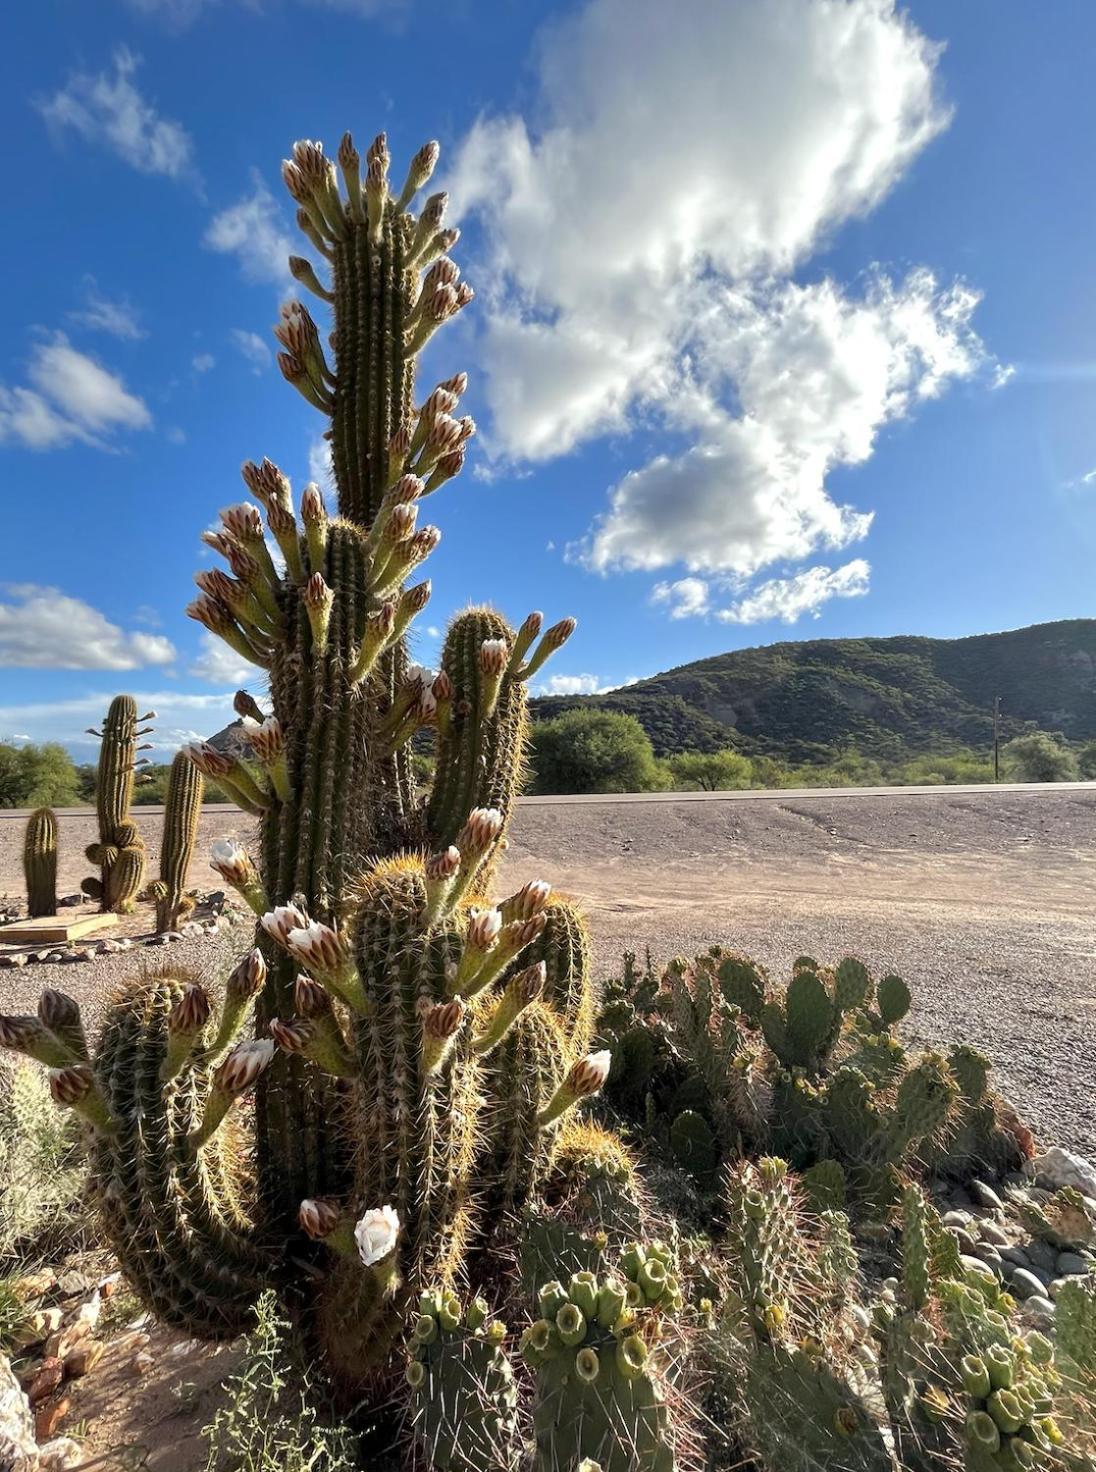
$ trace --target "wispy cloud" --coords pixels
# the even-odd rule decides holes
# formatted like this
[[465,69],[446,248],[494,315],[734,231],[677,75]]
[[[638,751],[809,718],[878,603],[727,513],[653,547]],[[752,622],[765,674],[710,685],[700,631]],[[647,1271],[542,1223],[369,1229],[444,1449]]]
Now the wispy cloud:
[[72,73],[65,85],[50,97],[38,99],[37,107],[57,137],[71,131],[91,144],[107,148],[139,172],[173,178],[198,180],[193,161],[192,140],[180,122],[160,116],[154,105],[145,99],[134,81],[140,59],[122,45],[113,54],[111,68],[97,73],[79,71]]
[[136,310],[126,297],[112,298],[100,290],[94,277],[88,276],[85,281],[85,303],[83,307],[70,313],[69,317],[71,321],[90,330],[102,332],[121,339],[136,340],[147,335],[140,324]]
[[[892,0],[840,5],[804,0],[697,7],[687,26],[659,0],[590,0],[545,33],[539,55],[538,129],[519,116],[482,117],[468,133],[448,182],[455,201],[478,217],[487,238],[477,286],[488,310],[483,346],[491,418],[486,442],[501,465],[545,462],[600,436],[660,427],[672,431],[685,449],[641,459],[610,489],[606,507],[568,556],[601,574],[630,569],[750,578],[774,566],[847,546],[867,536],[873,513],[838,502],[828,483],[831,471],[868,460],[883,427],[992,364],[971,322],[980,296],[962,282],[941,282],[923,266],[894,278],[878,268],[853,285],[797,278],[796,271],[844,224],[873,210],[951,117],[935,86],[939,49]],[[678,618],[696,612],[697,586],[679,575],[676,595],[659,599]]]
[[0,444],[9,443],[33,450],[55,449],[76,441],[102,448],[107,446],[115,432],[148,428],[153,421],[144,400],[127,389],[122,378],[85,353],[73,347],[64,333],[57,332],[33,346],[27,370],[28,385],[0,386]]
[[250,330],[233,328],[230,335],[234,346],[250,365],[255,373],[260,373],[269,366],[272,360],[271,349],[261,336]]
[[204,234],[204,245],[219,253],[235,255],[246,279],[257,282],[270,282],[281,286],[291,282],[287,264],[287,257],[295,252],[295,244],[286,229],[281,207],[256,172],[250,193],[214,216]]
[[0,585],[0,666],[24,668],[130,670],[142,667],[168,664],[176,658],[175,648],[165,636],[137,631],[125,631],[85,601],[48,586],[28,583]]
[[819,617],[823,605],[834,598],[853,598],[866,596],[870,585],[870,565],[865,559],[855,559],[835,569],[819,565],[787,578],[770,580],[760,585],[749,595],[716,612],[716,618],[724,622],[746,624],[774,621],[791,624],[803,616]]
[[212,353],[206,352],[195,354],[191,361],[191,365],[195,372],[202,374],[211,370],[216,365],[216,358]]
[[[133,693],[139,712],[154,711],[153,732],[141,739],[149,743],[155,753],[166,756],[187,742],[207,737],[233,720],[232,691],[226,689],[210,694],[185,694],[172,690],[146,690]],[[90,752],[98,750],[98,740],[86,734],[86,728],[101,719],[109,704],[110,694],[92,692],[61,700],[0,706],[0,732],[19,731],[21,740],[59,741],[80,754],[85,747]]]

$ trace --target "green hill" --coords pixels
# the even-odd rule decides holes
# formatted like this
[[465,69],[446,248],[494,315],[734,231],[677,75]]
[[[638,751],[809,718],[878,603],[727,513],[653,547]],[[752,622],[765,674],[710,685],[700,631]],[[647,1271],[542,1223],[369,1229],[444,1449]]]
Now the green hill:
[[881,760],[964,747],[987,748],[992,740],[993,697],[1002,697],[1002,740],[1033,724],[1075,741],[1096,738],[1096,619],[1052,622],[1012,631],[955,639],[935,639],[913,636],[792,642],[734,651],[688,664],[603,696],[541,698],[533,702],[535,718],[544,719],[579,706],[595,706],[633,714],[642,722],[658,754],[733,746],[747,753],[767,753],[793,763],[822,759],[833,751],[851,747]]

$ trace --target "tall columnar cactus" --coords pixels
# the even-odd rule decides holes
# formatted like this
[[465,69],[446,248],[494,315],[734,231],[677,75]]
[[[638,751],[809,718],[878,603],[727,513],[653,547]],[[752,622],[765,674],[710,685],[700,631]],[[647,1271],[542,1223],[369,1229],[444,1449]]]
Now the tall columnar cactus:
[[[489,887],[523,769],[526,682],[573,632],[573,619],[546,629],[533,613],[515,630],[492,608],[470,607],[453,619],[436,676],[409,665],[405,635],[430,598],[430,582],[413,580],[441,534],[418,523],[420,504],[460,471],[474,422],[456,415],[466,375],[449,376],[415,405],[414,360],[434,333],[473,297],[448,253],[459,233],[444,227],[445,195],[432,195],[416,218],[408,207],[435,167],[437,144],[419,150],[402,188],[390,188],[384,135],[361,158],[347,134],[334,164],[315,142],[298,143],[282,172],[320,266],[293,257],[292,274],[334,314],[330,337],[297,301],[285,306],[277,328],[282,373],[327,420],[336,505],[310,484],[295,505],[288,479],[269,461],[245,463],[242,478],[257,502],[229,506],[205,541],[226,558],[230,571],[202,571],[191,615],[268,674],[271,714],[242,699],[247,756],[229,755],[199,742],[185,757],[260,819],[261,851],[254,859],[230,839],[216,843],[210,862],[261,918],[256,949],[229,976],[219,1015],[201,985],[172,976],[142,982],[113,1001],[95,1058],[89,1056],[70,1003],[53,1002],[40,1017],[3,1019],[0,1040],[46,1063],[57,1099],[81,1111],[94,1133],[95,1181],[111,1235],[131,1279],[159,1313],[199,1334],[233,1333],[264,1278],[286,1283],[334,1377],[357,1400],[388,1370],[425,1291],[449,1296],[456,1282],[500,1277],[497,1239],[535,1207],[566,1112],[604,1084],[609,1054],[587,1052],[594,1014],[584,927],[568,904],[537,879],[495,904]],[[115,875],[123,853],[140,852],[126,816],[137,731],[132,702],[116,701],[106,724],[100,790],[102,902],[120,901]],[[435,733],[439,775],[429,799],[419,803],[411,777],[409,742],[424,726]],[[247,1160],[232,1105],[256,1087],[254,1192],[244,1192],[234,1167]]]
[[161,933],[175,929],[193,909],[193,901],[183,894],[195,845],[202,804],[204,782],[201,773],[184,752],[179,752],[174,758],[169,773],[161,848],[159,878],[149,886],[148,892],[156,907],[156,930]]
[[128,913],[141,887],[144,871],[144,846],[136,826],[130,818],[130,808],[137,767],[140,763],[138,737],[149,732],[151,727],[140,728],[138,722],[152,719],[154,711],[139,717],[133,697],[121,694],[112,701],[100,732],[89,727],[90,733],[102,739],[96,789],[99,841],[86,849],[87,859],[100,867],[100,876],[85,879],[81,887],[88,896],[99,900],[103,912]]
[[50,807],[41,807],[31,814],[26,827],[24,847],[24,870],[28,899],[28,914],[32,917],[54,915],[57,907],[57,823],[55,814]]

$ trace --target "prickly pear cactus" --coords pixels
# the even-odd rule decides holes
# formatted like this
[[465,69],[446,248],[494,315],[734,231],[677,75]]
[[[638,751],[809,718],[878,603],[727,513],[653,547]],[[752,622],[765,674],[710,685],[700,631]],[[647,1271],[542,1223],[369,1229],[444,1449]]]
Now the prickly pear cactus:
[[131,911],[142,884],[144,869],[144,846],[135,823],[130,818],[130,808],[137,767],[144,759],[138,758],[139,738],[153,728],[137,724],[153,717],[154,711],[138,717],[136,704],[131,696],[119,695],[111,703],[101,732],[88,729],[102,740],[95,792],[100,840],[86,849],[86,857],[100,868],[99,877],[84,879],[82,889],[90,897],[99,900],[101,911],[123,914]]
[[24,846],[24,870],[28,899],[28,915],[33,918],[55,914],[57,906],[57,820],[52,808],[41,807],[31,814],[26,826]]
[[669,1250],[662,1243],[636,1244],[621,1256],[618,1274],[576,1273],[564,1284],[556,1279],[543,1284],[538,1293],[539,1316],[522,1335],[522,1352],[538,1376],[534,1421],[538,1472],[570,1472],[586,1458],[594,1459],[606,1472],[673,1472],[675,1460],[658,1347],[666,1323],[681,1307],[681,1296]]

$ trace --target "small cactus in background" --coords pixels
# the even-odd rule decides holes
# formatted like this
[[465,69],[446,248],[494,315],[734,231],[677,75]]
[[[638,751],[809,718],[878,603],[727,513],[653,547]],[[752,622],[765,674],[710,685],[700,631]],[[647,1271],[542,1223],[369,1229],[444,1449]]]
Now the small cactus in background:
[[28,913],[31,918],[53,915],[57,908],[57,822],[55,813],[48,807],[40,807],[29,817],[26,827],[24,849],[24,870],[28,899]]
[[185,753],[179,752],[174,758],[169,772],[161,846],[159,878],[148,887],[148,894],[156,906],[156,929],[158,933],[174,930],[192,911],[194,903],[184,892],[200,819],[204,785],[202,775]]
[[100,840],[87,848],[86,857],[100,867],[99,877],[85,879],[81,886],[84,893],[100,902],[101,911],[123,914],[131,911],[142,884],[144,869],[144,847],[136,825],[129,816],[137,766],[144,761],[137,757],[139,736],[149,733],[151,727],[139,728],[138,721],[151,719],[155,713],[150,712],[139,718],[135,702],[130,696],[120,695],[112,701],[100,732],[89,728],[102,742],[98,766],[96,801]]

